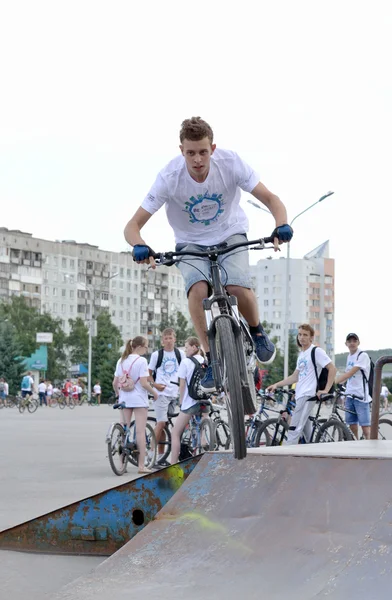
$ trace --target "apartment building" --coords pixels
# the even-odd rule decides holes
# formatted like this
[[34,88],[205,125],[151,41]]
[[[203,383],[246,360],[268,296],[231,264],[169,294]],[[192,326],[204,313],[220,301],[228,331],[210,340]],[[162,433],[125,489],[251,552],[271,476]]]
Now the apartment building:
[[[301,323],[308,322],[315,328],[315,343],[323,347],[332,358],[334,354],[334,259],[329,258],[329,242],[326,241],[300,259],[290,259],[289,296],[289,311],[288,320],[290,333],[296,334]],[[252,266],[252,270],[261,318],[272,324],[272,334],[277,337],[279,346],[283,349],[285,321],[286,258],[275,259],[260,259],[256,265]]]
[[69,334],[69,320],[78,316],[88,321],[90,317],[90,292],[95,317],[103,310],[109,310],[113,322],[119,329],[125,340],[140,333],[147,336],[151,347],[155,346],[159,338],[159,325],[161,321],[180,311],[189,319],[186,295],[181,274],[176,267],[160,267],[155,270],[147,270],[147,266],[134,263],[130,252],[109,252],[92,245],[71,240],[51,241],[35,238],[29,233],[0,227],[0,299],[6,299],[14,295],[23,296],[30,305],[61,319],[63,330]]

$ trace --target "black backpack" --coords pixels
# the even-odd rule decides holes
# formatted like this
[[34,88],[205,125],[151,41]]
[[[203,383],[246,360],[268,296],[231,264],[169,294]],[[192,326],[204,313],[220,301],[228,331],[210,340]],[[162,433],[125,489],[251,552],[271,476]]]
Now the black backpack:
[[195,364],[194,369],[190,381],[188,385],[188,393],[191,398],[197,401],[202,401],[207,399],[210,397],[201,389],[201,380],[204,378],[206,365],[201,364],[194,356],[188,358]]
[[[158,368],[161,366],[163,360],[164,354],[164,350],[162,347],[158,352],[158,357],[156,366],[152,376],[154,380],[155,381]],[[175,347],[174,350],[178,365],[180,365],[182,359],[181,354],[177,347]]]
[[[328,380],[328,370],[325,366],[321,371],[319,376],[317,372],[317,367],[315,355],[317,347],[313,347],[311,353],[311,357],[314,368],[316,375],[317,382],[316,393],[320,390],[324,390]],[[326,393],[332,393],[334,390],[334,383],[331,387]]]
[[[370,367],[369,378],[367,379],[363,370],[361,369],[360,369],[362,374],[363,380],[364,392],[364,396],[366,399],[366,383],[368,387],[369,396],[372,398],[373,391],[374,375],[375,366],[373,361],[371,357],[369,357],[370,361]],[[359,357],[363,352],[364,351],[360,351],[357,357],[357,362],[359,358]]]

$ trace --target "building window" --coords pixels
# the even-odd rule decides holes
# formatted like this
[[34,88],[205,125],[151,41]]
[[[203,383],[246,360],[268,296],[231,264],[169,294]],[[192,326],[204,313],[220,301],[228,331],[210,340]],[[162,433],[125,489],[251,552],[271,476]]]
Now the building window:
[[58,259],[55,255],[53,258],[53,262],[54,266],[58,266]]
[[273,313],[273,317],[277,319],[280,319],[281,317],[281,312],[277,312],[277,311]]
[[66,289],[62,289],[62,297],[66,297]]
[[134,306],[137,306],[138,302],[138,299],[136,298],[134,298],[134,303],[133,301]]
[[269,301],[268,300],[264,300],[264,306],[268,306],[269,305]]
[[57,296],[57,288],[53,288],[52,290],[52,294],[53,296]]
[[57,272],[54,272],[53,275],[53,281],[56,282],[57,282]]
[[131,276],[131,269],[127,269],[127,278],[130,278]]
[[45,286],[45,295],[48,296],[49,294],[49,287],[47,286]]
[[66,258],[62,258],[62,268],[66,268],[67,266],[67,260]]
[[53,313],[57,313],[57,303],[53,303]]
[[124,277],[124,268],[120,268],[120,277]]
[[119,311],[119,318],[122,319],[123,319],[123,311],[121,311],[123,310]]
[[114,310],[112,310],[112,316],[115,317],[116,317],[116,311]]
[[269,292],[269,288],[264,288],[264,294],[268,294]]
[[70,268],[73,269],[75,268],[75,261],[74,259],[70,259]]
[[281,275],[273,275],[273,281],[276,282],[281,282]]
[[127,321],[130,321],[131,315],[130,317],[130,312],[128,312],[127,311],[126,316]]
[[270,276],[266,275],[264,277],[264,283],[268,283],[269,279],[269,277]]
[[62,304],[61,307],[61,309],[62,313],[66,313],[66,304]]
[[112,280],[112,288],[115,289],[116,289],[116,281]]
[[280,287],[274,287],[273,289],[273,293],[276,294],[281,294],[282,290],[282,288]]
[[124,288],[124,282],[122,281],[120,281],[119,286],[122,291]]
[[130,306],[131,302],[131,298],[129,296],[128,298],[127,296],[126,301],[127,306]]
[[276,306],[281,306],[281,299],[274,299],[273,301],[273,305]]
[[70,290],[70,298],[73,299],[74,297],[74,290]]
[[123,306],[124,304],[124,299],[123,297],[119,297],[119,302],[120,306]]
[[127,291],[130,292],[131,292],[131,284],[129,281],[127,284]]
[[69,308],[69,313],[72,314],[73,314],[74,310],[74,306],[72,305],[70,305]]

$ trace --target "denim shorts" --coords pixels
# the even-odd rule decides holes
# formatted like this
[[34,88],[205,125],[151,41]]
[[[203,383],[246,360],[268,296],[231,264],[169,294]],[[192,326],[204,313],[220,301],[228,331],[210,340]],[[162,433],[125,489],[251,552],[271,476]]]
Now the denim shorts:
[[350,413],[346,411],[346,423],[349,425],[356,425],[359,423],[360,426],[370,426],[371,419],[370,418],[370,406],[368,402],[364,402],[353,398],[347,395],[345,404],[345,408],[351,411]]
[[[221,267],[222,282],[224,286],[229,285],[234,285],[246,288],[251,288],[251,281],[249,265],[249,253],[247,247],[243,247],[235,250],[229,253],[219,257],[218,262]],[[185,287],[187,295],[192,286],[199,281],[210,281],[210,261],[206,258],[186,257],[176,265],[180,270],[185,282]],[[188,250],[189,251],[205,251],[207,246],[180,243],[176,245],[176,251]],[[229,245],[242,242],[247,240],[246,234],[235,234],[224,240]]]
[[193,405],[187,409],[183,410],[180,411],[183,413],[189,415],[194,415],[199,416],[197,415],[205,414],[210,412],[210,407],[205,405],[202,404],[204,403],[197,402],[197,403]]

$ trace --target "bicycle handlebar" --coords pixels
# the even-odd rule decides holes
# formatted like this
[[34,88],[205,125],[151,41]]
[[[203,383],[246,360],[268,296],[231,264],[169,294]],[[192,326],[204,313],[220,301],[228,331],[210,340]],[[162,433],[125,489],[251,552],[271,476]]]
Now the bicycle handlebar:
[[262,238],[255,240],[237,243],[225,247],[225,243],[209,247],[208,247],[206,251],[175,251],[152,253],[153,258],[159,262],[158,264],[169,266],[173,265],[177,262],[176,257],[187,256],[204,257],[208,257],[212,254],[216,254],[218,256],[226,254],[231,251],[241,247],[248,247],[254,245],[259,246],[259,248],[250,248],[253,249],[265,249],[265,244],[274,243],[274,238],[270,236],[268,237]]

